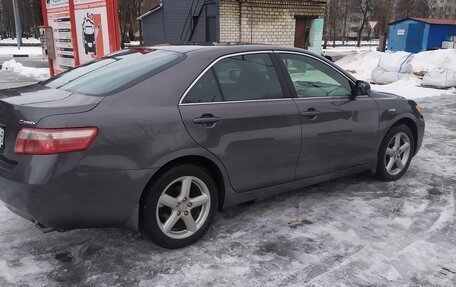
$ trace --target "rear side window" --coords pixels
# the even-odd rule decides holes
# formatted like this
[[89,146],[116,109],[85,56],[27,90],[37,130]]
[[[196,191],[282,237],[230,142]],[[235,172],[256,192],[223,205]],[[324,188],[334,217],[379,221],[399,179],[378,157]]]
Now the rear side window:
[[212,70],[212,69],[204,74],[200,79],[192,88],[187,95],[183,102],[184,103],[199,103],[218,102],[222,101],[221,93],[218,86],[217,81]]
[[205,74],[192,88],[188,93],[183,103],[205,103],[209,102],[259,100],[284,98],[283,91],[276,71],[273,62],[268,54],[248,54],[250,55],[237,56],[224,59],[218,62],[209,70]]
[[254,100],[275,99],[284,98],[284,96],[278,76],[271,58],[268,54],[251,54],[227,58],[220,61],[213,66],[214,70],[219,80],[223,96],[226,101],[237,101]]
[[185,59],[184,55],[176,52],[150,49],[130,49],[118,52],[94,61],[82,66],[61,74],[43,83],[47,87],[56,89],[60,89],[72,92],[91,95],[104,95],[129,85],[134,84],[154,75],[172,66]]

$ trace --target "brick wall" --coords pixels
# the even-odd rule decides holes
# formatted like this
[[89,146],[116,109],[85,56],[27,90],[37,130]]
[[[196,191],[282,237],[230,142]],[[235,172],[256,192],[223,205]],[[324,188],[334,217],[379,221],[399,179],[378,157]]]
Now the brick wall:
[[325,9],[325,5],[324,1],[298,1],[294,0],[284,1],[243,0],[239,2],[235,0],[220,0],[220,42],[235,42],[258,43],[292,46],[294,45],[295,29],[296,20],[294,16],[306,16],[311,17],[324,18]]

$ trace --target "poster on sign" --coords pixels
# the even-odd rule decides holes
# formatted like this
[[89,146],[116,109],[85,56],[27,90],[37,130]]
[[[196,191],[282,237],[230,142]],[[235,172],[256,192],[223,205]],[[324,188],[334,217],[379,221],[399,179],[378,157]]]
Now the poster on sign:
[[83,64],[92,60],[95,58],[104,56],[111,53],[109,42],[112,40],[109,36],[108,18],[107,1],[99,0],[74,0],[75,18],[76,32],[77,36],[79,57],[80,64]]
[[52,34],[55,46],[55,59],[49,58],[51,76],[88,62],[96,58],[102,57],[120,49],[120,31],[119,26],[117,0],[42,0],[43,14],[45,21],[45,27],[51,27]]
[[45,18],[47,21],[47,26],[52,28],[54,43],[54,48],[55,58],[52,63],[53,72],[56,74],[63,72],[75,66],[75,62],[74,49],[72,39],[72,32],[69,3],[69,0],[46,0],[46,7],[47,17]]

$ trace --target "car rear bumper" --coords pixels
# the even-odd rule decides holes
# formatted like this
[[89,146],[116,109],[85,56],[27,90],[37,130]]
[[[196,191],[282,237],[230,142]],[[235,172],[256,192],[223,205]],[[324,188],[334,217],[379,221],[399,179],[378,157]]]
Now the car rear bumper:
[[5,175],[5,170],[0,169],[0,200],[13,212],[35,223],[39,223],[47,227],[62,230],[67,230],[83,228],[120,227],[126,224],[139,202],[142,192],[155,170],[136,170],[93,173],[81,173],[73,172],[63,173],[57,177],[40,182],[31,183],[34,179],[16,180]]

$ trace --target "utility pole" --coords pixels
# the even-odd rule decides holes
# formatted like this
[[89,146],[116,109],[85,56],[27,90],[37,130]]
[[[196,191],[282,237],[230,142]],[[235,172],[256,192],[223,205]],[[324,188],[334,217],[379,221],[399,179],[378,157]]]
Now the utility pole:
[[19,50],[20,50],[22,42],[22,31],[20,18],[18,2],[17,0],[12,0],[13,4],[13,8],[15,21],[16,34],[17,40],[17,45]]

